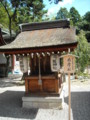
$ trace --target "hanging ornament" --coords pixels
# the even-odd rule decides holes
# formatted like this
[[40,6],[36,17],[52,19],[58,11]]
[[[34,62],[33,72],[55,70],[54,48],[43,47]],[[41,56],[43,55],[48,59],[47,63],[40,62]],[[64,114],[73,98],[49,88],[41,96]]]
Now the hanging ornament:
[[39,58],[40,54],[38,53],[36,53]]
[[58,50],[57,54],[61,53],[59,52]]
[[54,54],[54,52],[51,53]]
[[45,57],[45,54],[42,52],[43,57]]
[[39,77],[38,84],[41,85],[42,85],[41,74],[40,63],[40,55],[39,57]]
[[50,56],[50,53],[48,51],[47,54],[48,55]]
[[33,58],[34,57],[34,53],[31,53],[31,57]]
[[29,56],[29,53],[27,53],[27,56]]

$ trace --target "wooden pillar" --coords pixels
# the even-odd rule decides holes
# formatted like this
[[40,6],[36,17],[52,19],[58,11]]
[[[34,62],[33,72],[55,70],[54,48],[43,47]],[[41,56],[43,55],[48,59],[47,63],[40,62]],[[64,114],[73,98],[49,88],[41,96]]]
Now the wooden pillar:
[[69,105],[69,118],[67,119],[71,120],[71,84],[70,77],[70,73],[68,73],[68,89],[69,99],[68,98]]
[[15,60],[15,56],[13,54],[12,56],[12,70],[14,70]]
[[8,76],[9,64],[9,59],[11,58],[7,57],[6,56],[7,61],[6,65],[6,69],[5,76],[7,77]]
[[29,91],[29,82],[26,78],[25,80],[25,92],[28,93]]
[[55,81],[55,92],[58,93],[59,91],[59,82],[57,78]]

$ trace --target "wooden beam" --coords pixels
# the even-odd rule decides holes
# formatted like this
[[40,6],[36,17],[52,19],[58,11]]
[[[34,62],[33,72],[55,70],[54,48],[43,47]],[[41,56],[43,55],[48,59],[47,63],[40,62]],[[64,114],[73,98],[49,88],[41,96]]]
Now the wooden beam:
[[51,52],[49,53],[54,52],[60,51],[60,52],[64,51],[68,51],[68,48],[70,48],[72,52],[76,47],[77,45],[77,43],[74,44],[68,45],[59,46],[45,47],[39,48],[41,47],[37,48],[30,48],[22,49],[24,48],[20,49],[19,48],[17,49],[10,49],[6,50],[8,49],[4,50],[0,50],[0,53],[11,54],[25,54],[30,53],[28,54],[32,53],[36,53],[47,52]]

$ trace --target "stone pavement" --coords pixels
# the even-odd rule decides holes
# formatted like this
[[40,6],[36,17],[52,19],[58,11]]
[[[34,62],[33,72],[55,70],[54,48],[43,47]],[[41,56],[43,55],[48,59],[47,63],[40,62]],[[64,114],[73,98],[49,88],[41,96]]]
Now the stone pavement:
[[[65,83],[63,92],[65,97],[64,104],[63,103],[63,108],[62,110],[54,109],[28,109],[22,108],[22,103],[21,99],[23,95],[24,97],[24,90],[25,90],[24,86],[17,86],[14,84],[12,79],[6,79],[8,78],[1,79],[0,77],[0,120],[68,120],[68,88],[66,83]],[[90,120],[90,84],[84,85],[72,84],[71,89],[71,114],[71,120]]]

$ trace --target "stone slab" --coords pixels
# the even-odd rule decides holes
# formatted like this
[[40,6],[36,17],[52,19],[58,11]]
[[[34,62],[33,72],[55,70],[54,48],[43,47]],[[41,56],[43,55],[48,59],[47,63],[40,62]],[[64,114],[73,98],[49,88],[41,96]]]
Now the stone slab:
[[22,107],[27,108],[58,108],[56,107],[62,108],[62,99],[59,97],[38,97],[40,98],[36,97],[22,97],[22,103],[23,101],[22,106]]
[[37,97],[33,96],[35,97],[27,96],[22,97],[22,107],[25,108],[46,108],[44,109],[49,108],[55,108],[62,109],[62,106],[64,98],[63,93],[63,89],[59,97],[58,96],[56,97],[50,97],[52,96],[48,97]]

